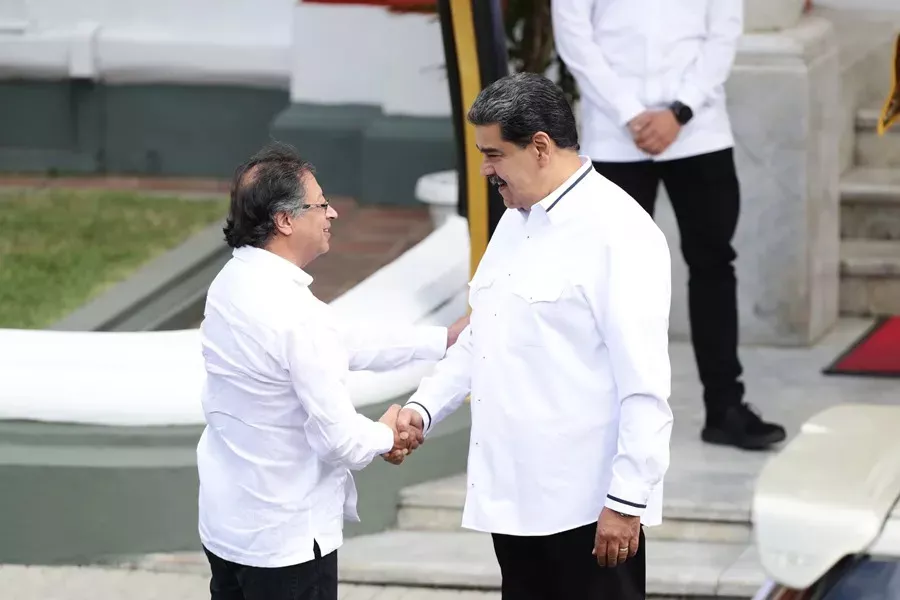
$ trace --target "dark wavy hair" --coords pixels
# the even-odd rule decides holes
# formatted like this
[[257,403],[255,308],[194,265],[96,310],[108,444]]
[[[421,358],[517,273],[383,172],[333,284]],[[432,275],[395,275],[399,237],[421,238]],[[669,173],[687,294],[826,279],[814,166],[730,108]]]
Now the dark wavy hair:
[[561,149],[579,149],[578,133],[575,117],[562,89],[549,79],[539,74],[522,72],[506,76],[492,83],[480,92],[467,114],[468,121],[477,126],[499,124],[502,139],[524,148],[529,144],[536,133],[543,130]]
[[300,213],[305,200],[305,188],[301,179],[306,175],[315,173],[315,167],[300,156],[296,149],[287,144],[275,142],[268,145],[235,170],[231,188],[229,213],[223,230],[227,244],[233,248],[248,246],[262,247],[271,239],[275,232],[274,218],[277,213],[286,212],[294,216]]

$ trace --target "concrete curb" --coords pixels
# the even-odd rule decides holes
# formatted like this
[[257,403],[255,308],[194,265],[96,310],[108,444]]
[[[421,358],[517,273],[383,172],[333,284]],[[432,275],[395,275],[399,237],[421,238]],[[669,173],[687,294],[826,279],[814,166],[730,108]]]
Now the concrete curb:
[[231,256],[231,249],[223,242],[222,223],[217,222],[191,237],[179,246],[158,257],[142,267],[133,275],[48,328],[60,331],[142,331],[178,329],[191,327],[202,318],[206,292],[211,281]]

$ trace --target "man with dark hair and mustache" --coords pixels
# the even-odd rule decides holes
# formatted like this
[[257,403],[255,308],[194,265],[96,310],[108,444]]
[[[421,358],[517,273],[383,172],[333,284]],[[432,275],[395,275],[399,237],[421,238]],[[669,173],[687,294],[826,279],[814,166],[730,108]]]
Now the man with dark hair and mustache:
[[645,556],[642,524],[653,526],[661,522],[662,481],[669,462],[669,443],[673,418],[667,401],[670,391],[668,332],[671,270],[667,240],[648,214],[623,191],[595,171],[589,158],[580,155],[574,116],[562,90],[541,75],[521,73],[498,80],[481,92],[467,114],[483,157],[482,174],[498,187],[506,208],[470,284],[471,322],[431,375],[425,378],[398,417],[397,428],[415,438],[429,433],[471,394],[471,431],[463,527],[491,533],[501,571],[503,600],[590,600],[642,600],[645,596]]

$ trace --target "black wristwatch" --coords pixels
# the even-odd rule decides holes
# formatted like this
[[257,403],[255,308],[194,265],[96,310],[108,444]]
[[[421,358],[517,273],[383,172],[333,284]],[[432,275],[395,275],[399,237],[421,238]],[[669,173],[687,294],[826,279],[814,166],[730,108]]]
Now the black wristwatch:
[[679,101],[674,101],[669,107],[673,113],[678,123],[683,126],[687,124],[693,117],[693,112],[691,108]]

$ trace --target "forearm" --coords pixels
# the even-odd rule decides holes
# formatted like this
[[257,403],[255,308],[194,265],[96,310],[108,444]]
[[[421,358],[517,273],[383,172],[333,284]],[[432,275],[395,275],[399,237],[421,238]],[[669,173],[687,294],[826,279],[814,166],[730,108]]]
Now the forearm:
[[566,66],[577,78],[581,93],[598,108],[607,112],[615,121],[624,126],[647,109],[634,91],[630,91],[611,67],[605,58],[602,49],[594,40],[590,13],[592,4],[586,0],[552,0],[552,15],[555,47]]
[[471,371],[472,353],[471,330],[468,326],[461,334],[456,344],[449,349],[445,358],[437,363],[433,372],[422,380],[417,390],[411,397],[406,406],[418,412],[423,418],[426,433],[432,430],[435,425],[458,409],[471,390]]
[[[608,328],[610,355],[620,398],[620,406],[617,453],[612,462],[612,476],[606,505],[624,514],[641,515],[652,490],[662,479],[669,465],[669,446],[673,417],[668,401],[671,389],[671,368],[668,353],[668,341],[667,320],[662,303],[668,304],[667,284],[665,278],[661,284],[649,284],[660,289],[633,290],[634,292],[655,294],[655,299],[650,301],[642,308],[639,302],[631,301],[634,311],[620,303],[617,312],[619,316]],[[653,277],[653,271],[648,269],[641,276]],[[637,296],[626,292],[622,298]]]
[[322,461],[354,470],[359,470],[369,465],[377,456],[387,453],[394,447],[394,433],[388,426],[380,422],[373,421],[362,415],[357,414],[348,422],[325,425],[321,421],[312,423],[307,426],[308,439],[313,450]]
[[412,396],[405,406],[415,411],[422,417],[424,425],[424,431],[426,435],[439,423],[458,409],[469,394],[469,390],[461,391],[442,396],[422,394]]
[[716,90],[726,82],[733,66],[738,42],[743,30],[743,0],[716,0],[710,2],[708,20],[708,35],[694,62],[685,74],[674,100],[680,101],[696,111],[712,100]]
[[341,341],[335,330],[314,322],[305,322],[285,336],[283,347],[284,364],[299,402],[307,415],[303,425],[307,442],[321,460],[358,470],[370,463],[375,456],[390,451],[394,444],[394,433],[390,428],[357,413],[345,383],[347,372]]
[[652,490],[662,479],[669,465],[669,446],[673,417],[668,401],[671,390],[671,366],[669,356],[668,320],[671,297],[671,261],[665,236],[654,226],[647,226],[643,233],[635,230],[628,235],[621,234],[612,242],[607,259],[606,301],[601,322],[620,401],[617,453],[613,460],[611,481],[606,505],[625,514],[641,515]]
[[621,406],[617,453],[612,462],[612,476],[605,505],[624,514],[641,515],[646,507],[650,494],[663,478],[668,468],[670,456],[669,448],[673,418],[671,410],[665,399],[648,395],[637,394],[624,399]]
[[346,330],[345,341],[348,350],[350,370],[386,371],[397,368],[416,360],[440,360],[446,353],[448,337],[447,328],[434,326],[389,326],[376,328],[369,326],[354,326]]

